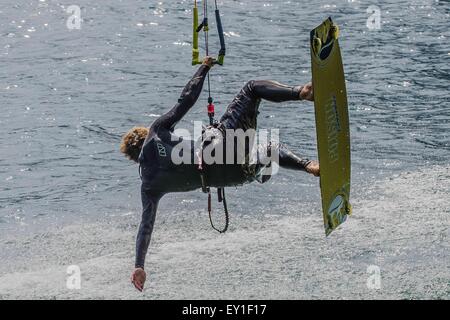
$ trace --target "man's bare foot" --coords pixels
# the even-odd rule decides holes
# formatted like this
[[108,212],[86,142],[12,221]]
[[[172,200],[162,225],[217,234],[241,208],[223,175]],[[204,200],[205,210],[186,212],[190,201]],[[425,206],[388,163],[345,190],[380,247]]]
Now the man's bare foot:
[[311,82],[308,82],[310,83],[305,84],[302,88],[299,95],[300,99],[303,100],[314,101],[313,86]]
[[317,177],[320,176],[320,169],[319,162],[314,160],[312,160],[305,168],[308,173],[312,174]]
[[142,292],[144,287],[144,284],[146,280],[146,272],[141,268],[136,268],[133,272],[131,276],[131,281],[136,288],[138,290]]

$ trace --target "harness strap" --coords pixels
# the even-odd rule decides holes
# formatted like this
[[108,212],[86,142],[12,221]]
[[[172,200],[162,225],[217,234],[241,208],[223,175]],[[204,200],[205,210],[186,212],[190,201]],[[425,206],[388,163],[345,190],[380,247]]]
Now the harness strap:
[[208,194],[208,198],[207,203],[208,213],[211,226],[213,229],[220,233],[224,233],[228,230],[229,224],[229,214],[226,201],[225,193],[225,189],[223,188],[217,188],[218,198],[218,203],[222,202],[223,204],[224,211],[225,215],[225,225],[223,229],[220,229],[216,228],[212,220],[212,202],[211,191],[210,187],[208,187],[206,183],[206,179],[204,174],[200,169],[200,174],[202,186],[202,190],[203,192]]
[[[210,222],[213,229],[220,233],[225,233],[229,226],[229,214],[226,201],[225,190],[224,188],[217,188],[218,202],[221,203],[222,201],[225,215],[225,225],[223,229],[216,228],[212,220],[212,209],[211,190],[208,184],[206,176],[204,172],[203,160],[203,156],[204,140],[202,141],[198,156],[198,162],[199,160],[198,168],[200,176],[202,187],[202,191],[208,194],[208,200],[207,204],[209,217]],[[215,123],[214,127],[218,128],[222,125],[220,123]],[[203,139],[203,134],[201,138]]]

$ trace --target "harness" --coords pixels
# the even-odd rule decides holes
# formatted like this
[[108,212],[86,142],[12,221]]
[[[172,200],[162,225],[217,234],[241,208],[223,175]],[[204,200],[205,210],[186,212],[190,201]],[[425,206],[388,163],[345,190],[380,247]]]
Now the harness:
[[[197,4],[197,0],[194,1],[193,16],[193,35],[192,58],[192,65],[202,64],[202,59],[200,59],[199,42],[199,32],[204,30],[205,51],[207,57],[209,54],[209,39],[208,34],[209,30],[208,17],[208,0],[203,0],[203,20],[199,25],[199,16]],[[208,183],[204,165],[203,162],[203,151],[205,142],[202,135],[202,140],[199,153],[198,166],[203,192],[208,194],[208,210],[209,218],[212,228],[220,233],[223,233],[227,231],[229,224],[229,213],[228,211],[224,188],[217,188],[218,203],[222,202],[225,215],[225,226],[221,229],[216,228],[212,219],[212,210],[211,189]],[[220,49],[215,64],[223,65],[226,51],[223,29],[221,21],[220,12],[217,4],[217,0],[215,0],[215,14],[217,30],[220,44]],[[207,112],[209,119],[209,126],[217,128],[221,125],[214,118],[215,112],[215,108],[211,94],[211,85],[210,76],[209,72],[207,76],[208,92],[208,99]]]
[[[208,184],[207,174],[205,168],[206,164],[203,163],[203,151],[205,146],[205,142],[208,142],[204,138],[204,132],[208,129],[206,128],[202,135],[202,139],[199,150],[198,155],[198,168],[201,180],[202,187],[202,191],[208,194],[208,212],[209,218],[212,228],[220,233],[224,233],[227,231],[229,224],[229,214],[226,201],[225,190],[223,187],[217,189],[218,202],[223,204],[224,211],[225,215],[225,226],[221,229],[216,228],[213,222],[212,217],[212,205],[211,188]],[[215,121],[214,124],[209,126],[220,130],[220,134],[224,135],[221,129],[221,124]]]

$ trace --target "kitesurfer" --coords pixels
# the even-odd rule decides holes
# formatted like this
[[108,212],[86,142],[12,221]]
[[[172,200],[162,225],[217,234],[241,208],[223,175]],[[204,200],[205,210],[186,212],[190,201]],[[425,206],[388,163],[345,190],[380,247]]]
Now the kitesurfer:
[[[174,129],[177,124],[195,104],[201,92],[205,78],[215,62],[214,58],[206,57],[191,80],[186,85],[174,107],[154,121],[149,128],[135,127],[123,136],[120,150],[131,160],[139,164],[142,183],[141,190],[143,213],[136,241],[136,252],[135,269],[132,275],[132,282],[137,289],[142,291],[146,278],[144,263],[153,229],[158,203],[162,196],[168,193],[175,192],[189,191],[205,187],[205,183],[210,187],[222,187],[239,185],[257,180],[261,182],[267,181],[270,176],[261,175],[261,169],[271,165],[260,161],[259,156],[255,164],[246,163],[224,164],[188,163],[176,164],[171,159],[172,150],[182,145],[190,148],[182,150],[190,150],[189,158],[193,160],[200,154],[194,140],[187,140],[174,135]],[[261,100],[276,102],[299,100],[313,101],[313,89],[311,83],[301,86],[287,86],[274,81],[262,80],[253,80],[247,82],[228,107],[218,123],[214,126],[206,129],[206,133],[210,130],[215,135],[222,135],[227,129],[247,131],[256,128],[258,111]],[[273,145],[269,144],[271,152],[277,152],[279,167],[307,172],[319,177],[319,165],[317,161],[301,158],[293,153],[281,144]],[[244,157],[248,160],[250,148],[246,147]],[[233,152],[237,149],[233,149],[224,152]]]

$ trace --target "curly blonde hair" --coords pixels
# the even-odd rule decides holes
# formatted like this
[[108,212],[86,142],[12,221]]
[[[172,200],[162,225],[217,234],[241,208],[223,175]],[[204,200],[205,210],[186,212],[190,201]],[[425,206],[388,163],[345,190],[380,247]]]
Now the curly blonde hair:
[[147,136],[149,132],[149,129],[144,127],[134,127],[126,133],[122,138],[121,144],[120,146],[120,150],[128,159],[132,160],[137,163],[142,147]]

